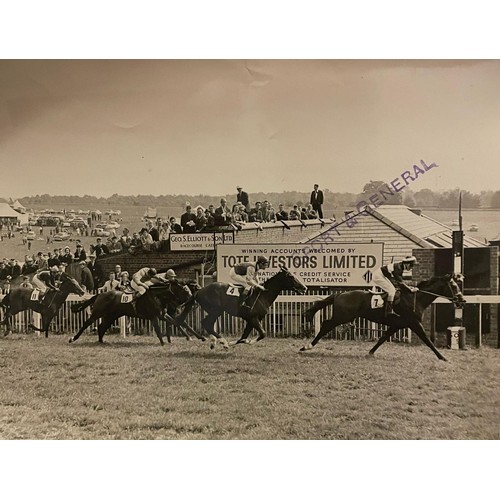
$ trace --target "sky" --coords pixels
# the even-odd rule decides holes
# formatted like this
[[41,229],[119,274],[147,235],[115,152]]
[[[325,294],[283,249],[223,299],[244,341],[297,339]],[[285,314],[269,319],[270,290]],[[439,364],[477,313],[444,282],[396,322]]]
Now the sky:
[[234,192],[237,184],[249,192],[310,191],[314,183],[335,192],[361,192],[364,184],[371,180],[391,181],[420,160],[439,165],[414,181],[412,189],[446,190],[457,187],[474,192],[500,188],[500,60],[404,61],[386,60],[0,60],[0,196],[13,198],[44,193],[107,196],[117,194],[221,194]]

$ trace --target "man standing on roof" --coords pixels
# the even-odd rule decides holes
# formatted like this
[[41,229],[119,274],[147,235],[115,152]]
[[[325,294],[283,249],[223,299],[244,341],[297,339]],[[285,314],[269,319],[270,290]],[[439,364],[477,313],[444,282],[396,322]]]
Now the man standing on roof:
[[404,290],[413,293],[418,291],[418,288],[406,285],[403,280],[405,275],[410,274],[415,264],[418,264],[417,259],[413,256],[407,256],[400,262],[390,263],[374,271],[372,281],[376,285],[384,290],[388,294],[384,313],[385,313],[385,317],[391,316],[395,317],[399,316],[393,309],[393,304],[396,291],[395,285]]
[[247,192],[243,191],[242,187],[238,185],[237,188],[238,193],[237,194],[237,202],[241,202],[244,207],[245,207],[245,211],[248,213],[250,210],[249,197]]

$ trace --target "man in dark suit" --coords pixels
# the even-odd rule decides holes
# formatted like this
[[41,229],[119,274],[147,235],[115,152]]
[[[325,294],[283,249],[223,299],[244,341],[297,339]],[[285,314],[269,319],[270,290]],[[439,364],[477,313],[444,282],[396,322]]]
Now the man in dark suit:
[[241,186],[237,186],[237,192],[238,190],[237,198],[237,202],[241,202],[245,208],[245,211],[248,213],[250,211],[249,198],[248,194],[244,191],[243,191]]
[[322,205],[324,200],[323,196],[323,192],[319,189],[319,185],[315,183],[314,188],[314,189],[311,194],[310,201],[311,204],[313,209],[317,212],[319,218],[321,219],[323,218]]

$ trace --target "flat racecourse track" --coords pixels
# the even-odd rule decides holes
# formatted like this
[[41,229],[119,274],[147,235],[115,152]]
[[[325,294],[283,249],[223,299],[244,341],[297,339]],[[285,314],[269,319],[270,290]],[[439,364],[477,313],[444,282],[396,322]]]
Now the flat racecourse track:
[[499,439],[500,414],[500,351],[486,347],[464,351],[444,351],[450,362],[439,362],[427,348],[420,345],[385,344],[372,359],[366,356],[372,343],[323,341],[312,351],[299,354],[298,350],[304,342],[297,339],[270,339],[254,346],[238,345],[226,352],[219,348],[209,351],[208,343],[175,337],[172,344],[160,347],[156,338],[148,336],[122,338],[110,334],[104,347],[97,344],[95,335],[85,334],[76,344],[68,345],[68,335],[53,335],[47,339],[33,335],[13,334],[0,340],[0,439]]

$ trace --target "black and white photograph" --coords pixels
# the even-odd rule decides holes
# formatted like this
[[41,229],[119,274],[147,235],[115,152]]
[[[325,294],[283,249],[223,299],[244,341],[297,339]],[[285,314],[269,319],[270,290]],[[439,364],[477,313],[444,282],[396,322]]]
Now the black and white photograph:
[[[316,57],[248,57],[195,56],[186,57],[134,56],[9,56],[0,59],[0,439],[4,442],[127,442],[163,442],[238,442],[339,443],[401,441],[498,441],[500,430],[500,268],[500,59],[476,57]],[[175,458],[172,452],[149,459],[165,468]],[[233,464],[234,470],[248,476],[250,463]],[[214,471],[221,475],[223,466],[217,458]],[[252,457],[251,469],[261,467]]]

